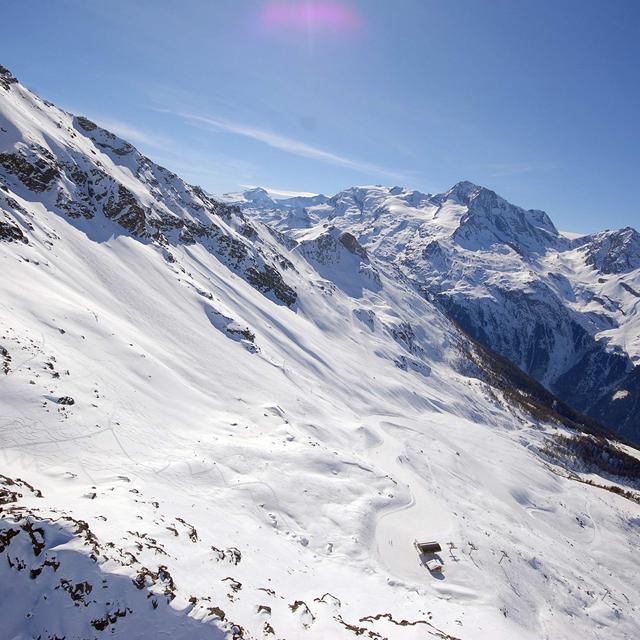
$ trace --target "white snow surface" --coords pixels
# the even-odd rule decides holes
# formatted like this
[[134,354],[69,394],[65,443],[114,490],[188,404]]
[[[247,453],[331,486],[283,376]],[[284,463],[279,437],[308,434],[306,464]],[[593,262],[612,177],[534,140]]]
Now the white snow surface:
[[[257,289],[202,242],[163,245],[129,231],[100,214],[90,219],[68,217],[56,206],[52,190],[35,193],[9,180],[3,193],[19,206],[4,205],[29,242],[0,242],[0,339],[7,371],[0,370],[0,485],[20,495],[1,507],[0,570],[0,610],[3,638],[301,638],[618,639],[640,636],[639,505],[623,497],[563,476],[536,451],[557,427],[539,422],[512,406],[475,376],[465,359],[466,341],[450,322],[387,264],[347,248],[350,240],[322,221],[327,203],[314,203],[303,215],[316,216],[320,228],[301,226],[296,247],[257,222],[251,246],[262,256],[282,255],[291,263],[282,276],[298,295],[290,307]],[[14,83],[8,91],[0,87],[0,154],[37,143],[58,158],[65,154],[94,164],[131,191],[142,205],[184,216],[197,215],[180,204],[192,191],[174,175],[155,198],[149,181],[136,175],[137,151],[114,155],[72,124],[74,119]],[[400,196],[368,187],[353,198],[385,198],[375,240],[382,248],[392,235],[409,243],[415,224],[429,218],[437,235],[450,233],[464,212],[453,200],[439,209],[416,191]],[[444,573],[432,576],[415,553],[414,539],[440,541]],[[204,209],[196,217],[222,226],[236,238],[235,227]],[[349,204],[348,216],[357,221],[358,210]]]

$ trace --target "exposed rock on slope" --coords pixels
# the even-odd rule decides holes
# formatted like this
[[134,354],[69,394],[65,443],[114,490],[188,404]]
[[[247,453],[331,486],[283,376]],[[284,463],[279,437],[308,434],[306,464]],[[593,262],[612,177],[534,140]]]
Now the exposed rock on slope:
[[628,227],[620,230],[602,232],[591,236],[581,249],[585,256],[585,263],[592,266],[603,274],[619,274],[631,272],[640,268],[640,235],[634,228]]
[[[215,201],[201,189],[187,184],[171,172],[157,165],[141,154],[131,145],[85,118],[72,116],[28,93],[18,84],[3,85],[2,107],[5,114],[14,109],[13,114],[37,112],[41,129],[32,130],[27,117],[12,118],[0,132],[0,186],[7,194],[9,190],[27,202],[46,201],[51,210],[78,221],[74,224],[97,240],[98,234],[129,233],[136,239],[163,247],[197,242],[261,291],[288,305],[295,304],[296,294],[281,275],[279,265],[286,262],[273,245],[260,239],[260,234],[238,209]],[[16,199],[3,196],[2,239],[22,239],[28,218],[16,216]],[[105,218],[118,224],[116,228],[105,225]],[[96,219],[91,225],[81,222]]]

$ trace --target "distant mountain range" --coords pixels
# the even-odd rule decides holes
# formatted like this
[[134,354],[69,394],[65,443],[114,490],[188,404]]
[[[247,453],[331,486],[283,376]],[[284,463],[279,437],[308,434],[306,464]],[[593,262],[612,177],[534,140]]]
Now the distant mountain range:
[[225,201],[238,205],[249,216],[272,225],[295,240],[303,241],[307,235],[330,225],[352,234],[374,256],[410,280],[428,299],[432,300],[470,336],[508,359],[577,410],[597,419],[624,437],[640,443],[640,233],[628,228],[569,238],[559,232],[544,211],[526,210],[509,203],[491,190],[462,181],[444,193],[432,195],[397,187],[352,187],[329,198],[321,196],[274,199],[262,188],[224,196]]

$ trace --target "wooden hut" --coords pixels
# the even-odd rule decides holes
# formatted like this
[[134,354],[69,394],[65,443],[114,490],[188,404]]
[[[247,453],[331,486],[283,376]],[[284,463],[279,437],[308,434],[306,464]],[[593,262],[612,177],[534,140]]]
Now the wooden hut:
[[434,554],[442,551],[441,545],[438,542],[432,541],[428,542],[416,542],[415,545],[420,554]]

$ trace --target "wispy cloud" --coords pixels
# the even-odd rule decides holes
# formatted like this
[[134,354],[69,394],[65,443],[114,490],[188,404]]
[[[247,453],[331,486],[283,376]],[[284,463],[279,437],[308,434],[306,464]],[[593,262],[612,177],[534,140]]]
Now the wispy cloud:
[[169,139],[156,133],[143,130],[135,126],[120,120],[113,119],[106,117],[96,117],[96,122],[102,127],[128,141],[134,143],[142,144],[158,148],[163,148],[168,146],[172,143]]
[[379,176],[402,182],[407,180],[406,176],[401,173],[376,164],[349,158],[311,145],[299,140],[284,136],[269,130],[209,115],[199,115],[187,112],[175,111],[168,109],[158,109],[158,111],[174,115],[192,124],[203,126],[212,130],[230,133],[245,137],[265,144],[288,153],[356,171],[365,174]]
[[488,176],[492,178],[509,176],[535,172],[552,170],[560,167],[555,163],[548,162],[544,163],[495,163],[479,165],[478,168],[489,171]]
[[238,188],[240,182],[254,180],[259,168],[249,161],[214,152],[204,153],[200,150],[189,147],[172,148],[153,155],[153,160],[170,169],[189,182],[199,184],[212,193],[220,193]]

